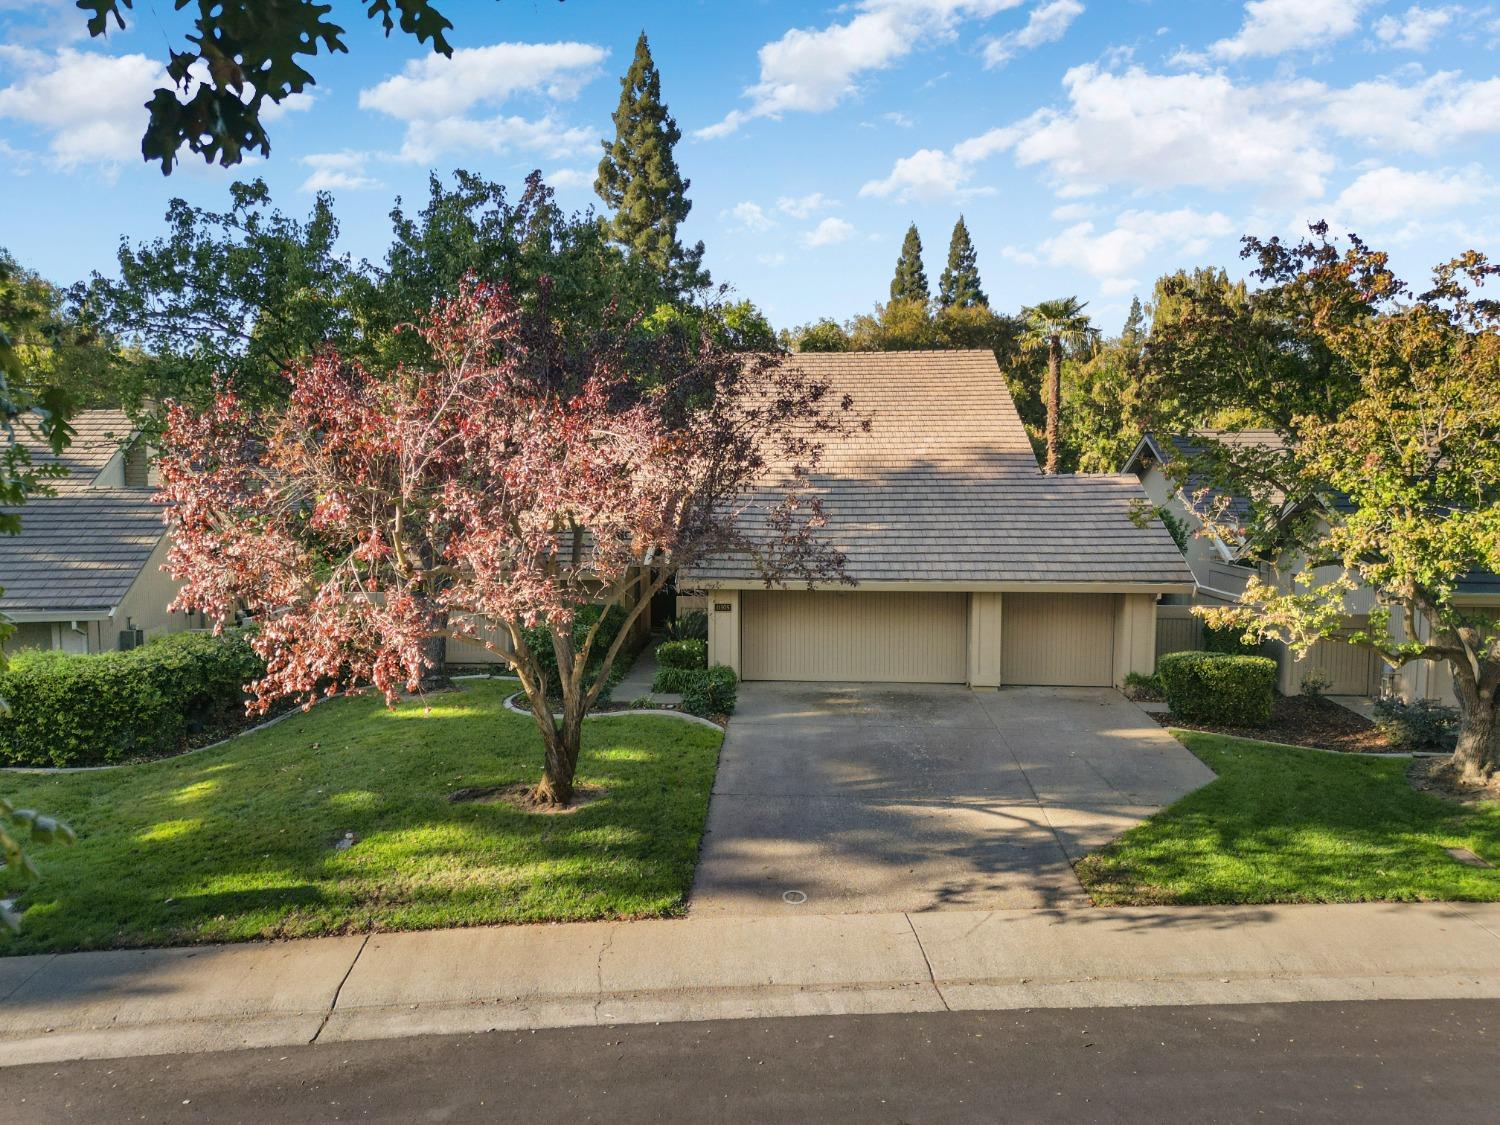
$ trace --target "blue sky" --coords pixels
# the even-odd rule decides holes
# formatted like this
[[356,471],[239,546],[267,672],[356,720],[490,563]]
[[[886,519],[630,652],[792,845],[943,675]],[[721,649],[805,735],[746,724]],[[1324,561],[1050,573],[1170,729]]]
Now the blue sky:
[[70,0],[0,0],[0,245],[59,283],[111,268],[118,239],[157,235],[170,197],[220,207],[233,177],[264,176],[282,209],[304,214],[319,186],[333,192],[347,250],[375,258],[385,249],[392,198],[421,199],[428,170],[465,167],[510,184],[540,166],[568,207],[588,207],[599,149],[638,30],[648,31],[668,102],[685,134],[677,153],[695,206],[683,235],[706,241],[712,273],[765,308],[778,326],[865,311],[884,296],[907,222],[918,222],[935,285],[955,217],[966,215],[992,304],[1005,309],[1070,292],[1084,297],[1109,331],[1158,274],[1183,265],[1222,264],[1237,273],[1240,234],[1295,234],[1304,220],[1321,216],[1390,250],[1409,279],[1466,247],[1495,251],[1500,176],[1500,3],[1383,2],[1376,0],[859,0],[849,3],[448,0],[456,57],[442,61],[403,36],[385,40],[351,0],[333,0],[352,52],[316,60],[317,91],[274,114],[271,157],[228,172],[187,161],[169,179],[137,158],[144,102],[158,81],[165,46],[185,24],[166,0],[140,0],[131,28],[90,41]]

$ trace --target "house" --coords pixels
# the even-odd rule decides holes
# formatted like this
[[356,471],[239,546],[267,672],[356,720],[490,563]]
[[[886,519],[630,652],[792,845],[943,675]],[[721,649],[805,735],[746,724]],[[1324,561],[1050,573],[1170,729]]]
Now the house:
[[[681,587],[702,590],[708,607],[710,661],[732,666],[746,680],[966,683],[973,686],[1038,685],[1120,686],[1129,672],[1150,673],[1155,663],[1156,604],[1161,595],[1192,595],[1193,577],[1167,530],[1158,520],[1142,527],[1131,516],[1147,499],[1134,475],[1043,476],[993,353],[973,351],[799,354],[787,361],[830,383],[833,400],[847,393],[871,428],[830,440],[808,490],[821,497],[828,523],[817,534],[843,552],[853,584],[765,586],[746,557],[716,558],[681,577]],[[746,527],[777,501],[775,469],[748,499]]]
[[[1123,468],[1137,477],[1152,503],[1178,521],[1189,535],[1184,550],[1197,589],[1190,597],[1168,596],[1158,615],[1158,654],[1202,647],[1201,624],[1192,614],[1192,605],[1226,605],[1238,599],[1257,568],[1241,556],[1238,546],[1211,534],[1202,534],[1201,505],[1222,502],[1228,514],[1248,516],[1251,507],[1247,497],[1227,495],[1190,476],[1180,487],[1171,469],[1174,461],[1200,455],[1209,443],[1274,450],[1284,448],[1283,438],[1273,430],[1198,430],[1186,435],[1144,435]],[[1451,676],[1445,663],[1417,660],[1391,671],[1373,650],[1334,638],[1321,639],[1299,660],[1281,643],[1271,643],[1280,667],[1278,691],[1296,695],[1311,677],[1322,681],[1328,694],[1374,697],[1387,692],[1409,700],[1428,699],[1455,705]],[[1500,576],[1475,574],[1460,582],[1454,604],[1468,608],[1500,606]],[[1376,605],[1373,592],[1362,586],[1345,600],[1346,627],[1351,630],[1362,625]],[[1289,558],[1276,568],[1284,586],[1300,568]],[[1318,577],[1325,582],[1338,576],[1336,568],[1322,568]],[[1258,571],[1265,582],[1275,577],[1270,566]]]
[[45,449],[33,450],[34,464],[62,463],[68,475],[48,482],[56,495],[33,498],[22,510],[22,534],[0,537],[0,610],[16,625],[5,646],[8,651],[32,648],[94,653],[132,646],[149,636],[197,625],[197,618],[166,611],[176,586],[160,569],[168,549],[161,506],[154,502],[149,450],[123,411],[90,409],[72,420],[77,436],[60,457]]

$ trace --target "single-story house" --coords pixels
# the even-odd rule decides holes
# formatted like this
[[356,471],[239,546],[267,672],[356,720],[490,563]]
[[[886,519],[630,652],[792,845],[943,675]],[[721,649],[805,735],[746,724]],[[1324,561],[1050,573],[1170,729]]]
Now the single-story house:
[[154,483],[147,445],[122,411],[89,409],[72,420],[77,434],[60,458],[43,449],[32,450],[34,464],[62,463],[68,475],[48,482],[56,495],[35,497],[21,510],[22,530],[18,536],[0,536],[0,609],[16,626],[5,644],[6,651],[41,648],[84,653],[131,647],[150,636],[197,626],[197,617],[166,611],[176,586],[161,569],[168,543],[160,505],[153,501]]
[[[1147,500],[1134,475],[1043,475],[993,353],[980,350],[907,352],[798,354],[787,360],[830,384],[833,401],[847,394],[871,426],[831,440],[807,489],[821,498],[827,523],[817,534],[844,553],[849,584],[789,584],[767,588],[746,557],[717,558],[680,577],[679,588],[702,591],[708,613],[710,661],[731,666],[746,680],[966,683],[978,688],[1011,685],[1120,686],[1130,672],[1151,673],[1155,662],[1156,605],[1162,595],[1192,595],[1194,578],[1166,527],[1157,519],[1142,527],[1132,516]],[[748,503],[746,527],[777,501],[777,471],[773,468]]]
[[[1183,435],[1144,435],[1123,468],[1137,477],[1153,503],[1171,514],[1190,534],[1184,551],[1197,587],[1190,597],[1165,597],[1158,618],[1158,653],[1201,647],[1201,628],[1191,609],[1192,605],[1230,605],[1242,595],[1249,577],[1258,573],[1265,582],[1275,578],[1271,567],[1258,568],[1242,557],[1239,546],[1202,531],[1198,505],[1223,500],[1230,515],[1249,515],[1249,499],[1221,493],[1190,477],[1180,487],[1171,469],[1174,461],[1198,456],[1210,442],[1232,447],[1252,446],[1273,451],[1283,447],[1283,439],[1274,431],[1257,429],[1238,431],[1202,429]],[[1329,637],[1317,642],[1305,656],[1297,660],[1284,645],[1272,644],[1280,666],[1279,691],[1295,695],[1310,676],[1319,675],[1328,693],[1372,697],[1388,692],[1408,700],[1431,699],[1450,705],[1457,703],[1446,663],[1417,660],[1391,671],[1373,650]],[[1474,573],[1459,583],[1454,603],[1467,609],[1500,606],[1500,576]],[[1346,599],[1347,627],[1358,628],[1375,606],[1374,592],[1362,586]],[[1279,579],[1284,585],[1299,568],[1286,559]],[[1324,581],[1338,576],[1336,568],[1325,568]]]

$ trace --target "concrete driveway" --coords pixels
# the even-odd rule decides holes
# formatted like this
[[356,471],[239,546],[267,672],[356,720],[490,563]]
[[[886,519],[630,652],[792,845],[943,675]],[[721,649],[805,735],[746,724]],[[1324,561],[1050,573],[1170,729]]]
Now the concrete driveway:
[[737,711],[723,746],[689,911],[696,915],[1004,909],[1086,904],[1070,863],[1214,776],[1208,769],[1139,709],[1109,689],[1030,688],[972,691],[964,687],[851,684],[753,683],[742,685]]

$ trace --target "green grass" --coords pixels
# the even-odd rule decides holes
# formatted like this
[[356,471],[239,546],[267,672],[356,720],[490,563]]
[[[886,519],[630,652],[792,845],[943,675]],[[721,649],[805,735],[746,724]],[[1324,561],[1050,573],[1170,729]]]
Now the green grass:
[[[412,702],[391,711],[370,697],[334,701],[213,751],[105,772],[46,776],[2,775],[0,784],[14,801],[63,817],[79,832],[77,846],[37,849],[44,880],[23,890],[24,926],[19,937],[0,936],[0,953],[55,951],[482,924],[664,915],[680,910],[694,871],[721,735],[700,725],[644,715],[587,722],[578,782],[606,788],[608,796],[567,815],[538,815],[501,803],[449,804],[444,797],[458,788],[535,781],[541,772],[540,738],[531,720],[500,707],[514,681],[468,682],[461,693],[432,696],[430,712]],[[350,830],[358,837],[352,849],[336,851],[332,844]]]
[[1500,900],[1500,870],[1461,866],[1443,848],[1464,846],[1493,863],[1500,863],[1500,802],[1469,807],[1413,790],[1404,777],[1408,760],[1336,755],[1193,731],[1172,732],[1219,776],[1217,780],[1179,801],[1078,864],[1078,875],[1097,904]]

